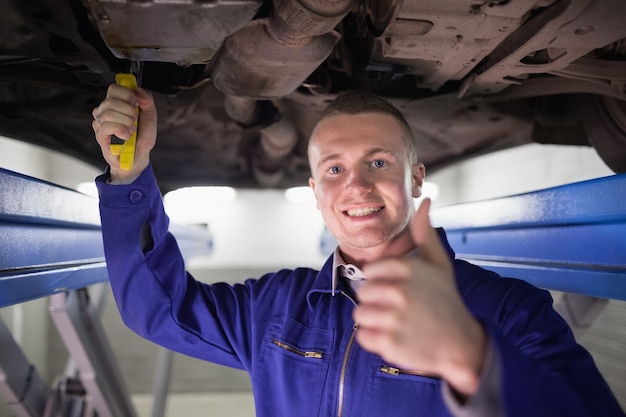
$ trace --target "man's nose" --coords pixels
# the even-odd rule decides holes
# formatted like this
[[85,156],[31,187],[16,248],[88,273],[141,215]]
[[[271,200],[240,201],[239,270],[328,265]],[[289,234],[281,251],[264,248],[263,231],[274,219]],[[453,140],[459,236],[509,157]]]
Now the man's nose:
[[373,187],[373,181],[370,174],[365,170],[361,168],[356,168],[351,170],[346,187],[347,191],[358,194],[362,194],[370,191]]

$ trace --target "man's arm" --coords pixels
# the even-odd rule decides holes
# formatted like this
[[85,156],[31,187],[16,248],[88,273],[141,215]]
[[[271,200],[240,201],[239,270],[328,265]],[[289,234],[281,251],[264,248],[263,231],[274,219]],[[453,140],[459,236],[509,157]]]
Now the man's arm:
[[478,312],[499,357],[500,377],[500,393],[506,416],[558,416],[562,415],[581,416],[624,416],[623,412],[611,391],[599,372],[590,354],[581,346],[577,344],[566,322],[554,311],[549,293],[522,281],[498,278],[498,284],[503,285],[508,282],[515,282],[501,298],[500,305],[495,314],[488,317]]
[[[459,293],[452,264],[438,237],[428,222],[428,203],[420,207],[411,225],[413,237],[419,254],[417,259],[396,258],[383,260],[363,267],[368,280],[358,291],[360,303],[354,312],[355,319],[361,326],[357,339],[363,347],[405,368],[439,375],[445,380],[458,407],[453,410],[457,416],[478,416],[486,410],[478,409],[485,396],[500,403],[503,416],[621,416],[623,412],[586,351],[576,343],[567,325],[553,309],[549,294],[521,281],[511,282],[486,271],[479,273],[468,267],[463,271],[474,276],[464,282],[469,286]],[[491,358],[495,363],[489,362],[488,347],[493,349]]]
[[103,240],[110,282],[117,305],[125,324],[141,336],[170,349],[196,357],[236,368],[247,368],[250,347],[244,341],[248,340],[248,312],[240,310],[238,306],[248,306],[249,287],[245,285],[230,286],[223,284],[208,285],[198,282],[186,272],[184,262],[174,237],[168,231],[169,221],[163,209],[161,197],[152,169],[149,165],[133,183],[124,185],[107,185],[108,173],[103,174],[96,181],[99,191]]
[[[247,312],[241,309],[233,310],[238,306],[248,306],[249,286],[208,285],[200,283],[187,274],[181,254],[174,238],[168,231],[169,221],[164,211],[161,194],[149,163],[149,155],[156,142],[156,108],[151,94],[139,88],[136,92],[116,85],[111,85],[103,102],[93,111],[94,119],[92,126],[109,169],[96,180],[99,192],[103,240],[110,282],[122,318],[131,329],[154,342],[183,353],[229,366],[240,368],[248,367],[249,346],[241,341],[247,341]],[[136,105],[140,110],[134,167],[127,171],[120,168],[119,157],[112,154],[109,149],[112,135],[126,140],[133,131]]]

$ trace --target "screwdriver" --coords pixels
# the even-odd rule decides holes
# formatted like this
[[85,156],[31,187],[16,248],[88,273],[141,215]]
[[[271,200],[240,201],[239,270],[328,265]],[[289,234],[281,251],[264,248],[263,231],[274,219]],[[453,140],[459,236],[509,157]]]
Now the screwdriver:
[[[120,157],[120,168],[124,170],[129,170],[133,167],[136,141],[137,129],[137,119],[134,121],[135,130],[129,139],[120,142],[120,140],[112,141],[110,145],[110,150],[112,154]],[[131,73],[117,73],[115,79],[117,84],[135,91],[137,88],[137,81],[135,75]],[[137,106],[136,111],[137,118],[139,116],[139,109]]]

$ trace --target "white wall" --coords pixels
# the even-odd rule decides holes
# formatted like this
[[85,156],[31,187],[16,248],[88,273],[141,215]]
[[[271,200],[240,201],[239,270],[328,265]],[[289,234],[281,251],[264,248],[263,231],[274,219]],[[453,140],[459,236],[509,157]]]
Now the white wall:
[[[2,168],[49,181],[70,188],[76,188],[77,184],[93,180],[100,170],[60,153],[27,144],[0,136],[0,168]],[[106,167],[103,161],[102,168]]]
[[188,264],[194,268],[255,267],[271,270],[278,268],[304,266],[319,267],[325,258],[320,251],[320,239],[324,226],[321,216],[314,203],[296,203],[287,201],[282,190],[238,190],[236,199],[228,203],[205,203],[200,211],[204,214],[202,219],[195,217],[208,225],[213,237],[214,251],[207,257],[192,259]]
[[427,180],[434,182],[439,186],[439,198],[435,204],[439,206],[516,194],[614,174],[600,159],[593,148],[587,147],[531,144],[516,148],[497,152],[463,162],[429,175],[427,166]]

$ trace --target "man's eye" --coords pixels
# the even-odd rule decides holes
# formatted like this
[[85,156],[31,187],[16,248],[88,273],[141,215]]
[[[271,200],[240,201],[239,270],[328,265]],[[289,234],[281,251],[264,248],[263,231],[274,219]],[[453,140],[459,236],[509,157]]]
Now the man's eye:
[[376,168],[384,168],[386,165],[387,167],[387,162],[383,160],[375,160],[372,162],[372,166],[373,166]]
[[329,168],[328,172],[331,174],[337,174],[341,172],[341,168],[338,166],[333,166]]

